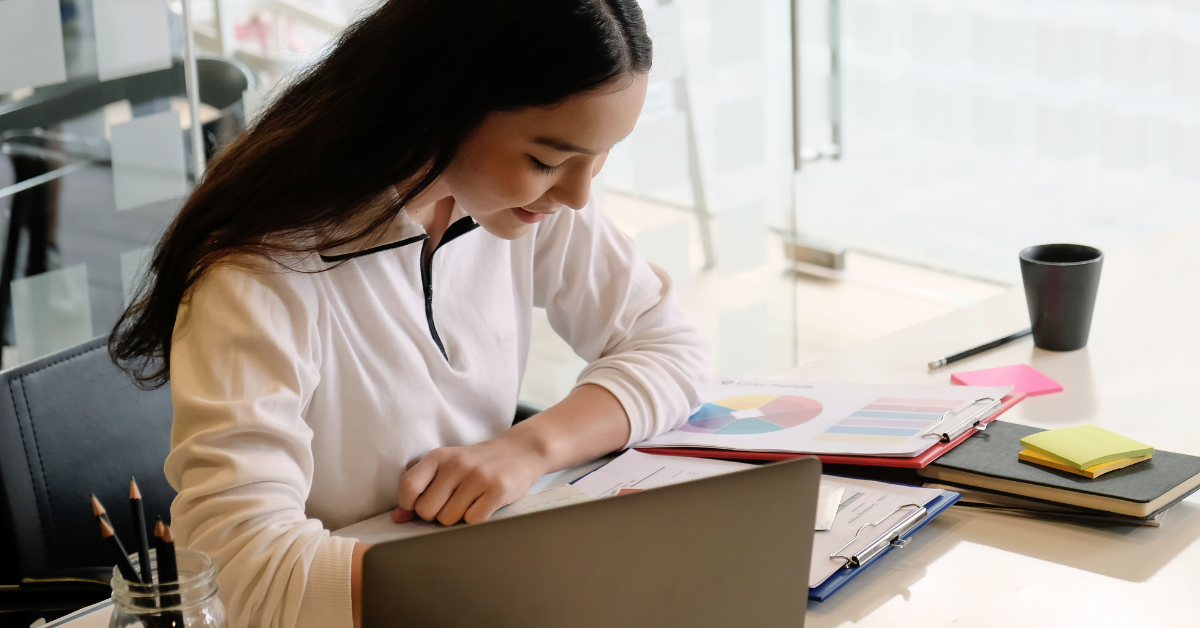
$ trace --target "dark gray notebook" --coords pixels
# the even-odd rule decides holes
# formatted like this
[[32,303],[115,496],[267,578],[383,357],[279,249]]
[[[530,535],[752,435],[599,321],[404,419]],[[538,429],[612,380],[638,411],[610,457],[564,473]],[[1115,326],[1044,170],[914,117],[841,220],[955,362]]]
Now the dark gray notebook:
[[[1023,437],[1046,430],[998,420],[990,423],[985,431],[977,432],[961,444],[929,465],[930,468],[942,468],[1100,496],[1143,504],[1153,501],[1200,473],[1200,458],[1156,449],[1151,460],[1106,473],[1098,478],[1092,479],[1018,460],[1018,453],[1025,448],[1020,442]],[[1195,489],[1173,501],[1170,506],[1192,493]]]

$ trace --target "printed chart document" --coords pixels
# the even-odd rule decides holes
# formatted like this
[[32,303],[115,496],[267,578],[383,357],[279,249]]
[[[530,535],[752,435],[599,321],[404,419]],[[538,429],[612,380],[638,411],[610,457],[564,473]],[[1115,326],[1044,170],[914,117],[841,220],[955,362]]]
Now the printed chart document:
[[[875,522],[899,506],[912,503],[924,506],[942,494],[941,490],[889,484],[867,480],[822,476],[821,484],[842,488],[844,492],[830,529],[814,533],[809,584],[810,588],[818,586],[846,564],[844,560],[829,558],[833,553],[851,540],[863,525]],[[851,555],[867,547],[893,525],[912,515],[916,508],[902,508],[883,521],[880,525],[866,528],[855,542],[842,551],[842,555]]]
[[631,450],[625,452],[611,462],[575,481],[574,486],[593,498],[609,497],[730,473],[754,467],[749,464],[729,461],[648,454]]
[[948,429],[986,406],[986,402],[972,404],[976,399],[1000,399],[1012,391],[1012,386],[999,387],[871,385],[818,382],[725,381],[715,387],[708,401],[680,428],[639,443],[637,447],[678,447],[723,449],[749,451],[909,457],[919,455],[939,441],[935,436],[925,435],[935,427]]
[[[649,454],[630,449],[606,465],[575,481],[574,486],[593,498],[605,498],[729,473],[754,467],[750,464],[720,460]],[[832,525],[845,487],[826,481],[834,479],[822,476],[819,491],[815,530],[826,530]]]
[[[333,532],[334,536],[355,538],[362,542],[371,543],[378,543],[423,535],[449,529],[456,526],[446,526],[436,522],[428,522],[418,519],[399,524],[393,523],[389,512],[379,515]],[[528,495],[515,502],[496,511],[489,520],[496,520],[593,500],[593,498],[574,486],[567,485],[548,489],[540,492]]]
[[[734,472],[756,466],[744,463],[696,458],[647,454],[630,449],[600,467],[600,460],[562,473],[556,481],[578,478],[573,483],[543,488],[550,482],[540,482],[522,499],[496,511],[490,519],[495,520],[607,497],[611,497]],[[432,533],[450,528],[441,524],[418,519],[400,524],[393,523],[388,512],[333,532],[334,536],[355,538],[362,542],[378,543]],[[822,476],[815,529],[826,529],[833,523],[840,504],[844,501],[840,496],[844,490],[839,479]]]

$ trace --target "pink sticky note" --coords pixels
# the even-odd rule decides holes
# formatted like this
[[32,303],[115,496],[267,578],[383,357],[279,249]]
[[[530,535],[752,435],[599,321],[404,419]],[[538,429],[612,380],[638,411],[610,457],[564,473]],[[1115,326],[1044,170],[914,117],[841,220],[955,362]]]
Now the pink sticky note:
[[1010,366],[951,374],[951,380],[953,384],[972,386],[1001,386],[1014,385],[1016,391],[1032,396],[1060,392],[1064,389],[1060,384],[1028,365],[1021,364]]

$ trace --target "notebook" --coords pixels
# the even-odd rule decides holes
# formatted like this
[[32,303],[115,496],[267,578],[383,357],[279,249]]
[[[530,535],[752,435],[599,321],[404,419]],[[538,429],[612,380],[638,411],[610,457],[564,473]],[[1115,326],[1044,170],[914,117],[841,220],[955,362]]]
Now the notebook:
[[1017,454],[1024,448],[1020,439],[1046,430],[997,420],[989,424],[986,431],[976,433],[959,446],[916,473],[931,480],[965,485],[1085,508],[1142,518],[1149,518],[1180,501],[1200,488],[1200,458],[1166,451],[1156,451],[1152,459],[1092,479],[1020,461]]
[[959,506],[987,510],[1007,515],[1046,520],[1063,520],[1090,525],[1125,525],[1149,527],[1160,527],[1168,511],[1162,511],[1150,518],[1135,518],[1108,512],[1079,508],[970,487],[947,483],[927,482],[921,486],[960,493],[961,497],[954,505]]

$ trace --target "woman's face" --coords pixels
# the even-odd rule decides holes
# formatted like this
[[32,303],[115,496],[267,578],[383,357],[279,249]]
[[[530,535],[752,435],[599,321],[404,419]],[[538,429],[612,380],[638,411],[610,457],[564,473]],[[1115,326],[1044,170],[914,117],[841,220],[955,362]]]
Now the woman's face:
[[569,99],[557,105],[490,114],[464,141],[455,157],[439,181],[478,223],[492,234],[505,239],[515,239],[529,232],[538,221],[566,207],[579,210],[589,201],[591,180],[602,168],[612,146],[631,132],[639,116],[646,96],[647,78],[643,73],[619,79],[613,87]]

